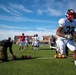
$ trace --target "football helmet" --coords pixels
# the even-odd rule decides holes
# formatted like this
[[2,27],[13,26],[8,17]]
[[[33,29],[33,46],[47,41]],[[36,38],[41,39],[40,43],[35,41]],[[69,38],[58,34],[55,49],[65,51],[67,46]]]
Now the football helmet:
[[73,9],[69,9],[66,13],[67,14],[65,14],[67,18],[69,15],[74,15],[75,17],[76,14],[74,10]]
[[24,35],[24,33],[21,34]]

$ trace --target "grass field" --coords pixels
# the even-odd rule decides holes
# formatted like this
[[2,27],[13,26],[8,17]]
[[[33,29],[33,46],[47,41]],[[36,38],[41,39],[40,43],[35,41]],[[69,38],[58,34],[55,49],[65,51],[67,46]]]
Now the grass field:
[[[26,50],[22,51],[19,51],[18,48],[20,46],[16,45],[13,45],[13,50],[14,54],[18,57],[16,58],[20,58],[22,54],[23,55],[31,55],[32,57],[32,59],[25,59],[11,60],[8,62],[3,62],[3,64],[0,60],[0,75],[74,75],[76,74],[76,70],[74,64],[71,51],[69,51],[69,55],[68,58],[61,58],[55,59],[54,56],[55,52],[54,50],[50,50],[49,47],[50,46],[44,45],[40,46],[40,49],[37,51],[35,51],[31,49],[31,45],[29,45],[29,46]],[[8,49],[8,56],[9,58],[12,57]]]

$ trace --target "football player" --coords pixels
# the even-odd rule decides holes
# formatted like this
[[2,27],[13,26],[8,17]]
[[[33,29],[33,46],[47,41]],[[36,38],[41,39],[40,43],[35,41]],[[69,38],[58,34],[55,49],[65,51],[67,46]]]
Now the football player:
[[76,21],[74,20],[75,18],[75,14],[76,14],[74,10],[73,9],[69,9],[66,13],[66,17],[64,18],[62,18],[58,21],[59,25],[58,30],[57,28],[56,33],[58,37],[60,50],[61,50],[61,54],[65,54],[64,53],[65,48],[63,48],[67,46],[73,53],[73,56],[75,64],[76,67],[76,47],[74,43],[74,38],[73,40],[74,36],[74,34],[73,36],[76,26]]
[[19,38],[20,43],[19,50],[23,49],[25,45],[25,36],[23,32],[22,34]]
[[34,42],[33,47],[34,45],[34,50],[38,50],[39,46],[39,38],[37,33],[34,38]]
[[29,43],[29,39],[28,34],[25,38],[25,47],[27,48]]

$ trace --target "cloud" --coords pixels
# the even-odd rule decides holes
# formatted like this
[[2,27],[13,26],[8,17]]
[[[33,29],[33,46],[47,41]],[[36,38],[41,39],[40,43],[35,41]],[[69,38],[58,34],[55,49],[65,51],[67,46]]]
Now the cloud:
[[32,11],[28,9],[26,9],[23,5],[19,4],[13,4],[9,2],[8,1],[8,5],[6,5],[0,4],[0,8],[8,13],[10,13],[12,15],[18,16],[22,15],[22,12],[27,13],[32,13]]
[[[25,26],[25,25],[22,25],[22,24],[21,25],[15,25],[14,27],[13,25],[4,25],[4,24],[0,24],[0,29],[3,29],[8,31],[9,30],[10,31],[10,30],[20,30],[23,31],[23,30],[26,31],[26,30],[31,30],[32,29],[33,30],[33,28],[35,28],[35,27],[33,27],[33,26],[31,27],[31,25],[28,26],[28,25]],[[32,27],[33,27],[33,28]]]
[[[64,14],[62,13],[66,13],[64,12],[70,8],[74,8],[76,10],[75,4],[76,6],[76,1],[74,0],[73,2],[72,0],[66,1],[62,1],[48,0],[41,0],[43,1],[39,0],[32,0],[30,3],[29,1],[27,5],[26,2],[27,4],[27,0],[25,0],[25,5],[24,3],[22,4],[18,3],[14,3],[8,2],[8,4],[6,5],[0,4],[0,8],[9,13],[12,15],[20,16],[21,15],[24,13],[28,13],[31,14],[29,13],[33,14],[36,13],[37,14],[35,11],[39,12],[38,13],[38,15],[43,15],[41,14],[46,13],[47,16],[49,14],[51,16],[61,16]],[[30,8],[30,9],[27,8],[31,7]]]
[[42,15],[43,11],[39,9],[38,11],[38,15]]
[[8,9],[7,9],[5,5],[0,4],[0,8],[9,13],[12,14],[12,12]]
[[15,11],[15,9],[20,10],[21,10],[28,13],[32,13],[32,11],[28,9],[26,9],[23,5],[19,4],[17,4],[9,3],[10,7],[14,9]]
[[[54,27],[52,26],[37,26],[36,29],[38,31],[43,31],[41,32],[47,31],[54,30]],[[55,27],[56,27],[56,26],[55,25]],[[52,29],[51,30],[51,28],[52,28]]]
[[53,34],[54,36],[55,34],[55,30],[49,31],[47,30],[43,32],[44,31],[36,31],[32,30],[34,31],[30,30],[26,31],[12,30],[8,31],[10,30],[0,30],[0,40],[6,39],[10,36],[13,40],[14,38],[14,36],[17,35],[18,36],[22,34],[23,33],[26,35],[31,35],[38,34],[40,38],[45,35],[45,36],[49,36]]
[[[76,9],[75,4],[76,6],[76,0],[72,1],[72,0],[67,1],[69,0],[59,0],[61,1],[55,0],[29,0],[31,1],[27,0],[13,1],[13,4],[12,1],[7,2],[9,1],[2,2],[2,0],[1,0],[0,5],[0,9],[1,13],[0,18],[0,39],[3,39],[8,37],[11,36],[12,38],[13,39],[15,35],[21,35],[24,31],[25,35],[29,35],[38,34],[39,36],[40,37],[44,35],[50,35],[54,34],[55,36],[56,27],[58,23],[57,22],[58,18],[62,17],[69,8],[73,8]],[[1,29],[5,28],[4,29],[4,30]],[[5,3],[7,4],[2,4]],[[24,1],[26,2],[23,2]],[[10,16],[7,16],[8,15]],[[4,25],[1,25],[2,24]],[[5,25],[6,24],[8,25]]]
[[47,0],[43,1],[44,2],[40,5],[39,6],[40,8],[38,10],[38,14],[43,15],[45,12],[46,15],[53,16],[58,16],[56,17],[61,16],[63,16],[66,11],[67,10],[71,8],[75,10],[76,10],[75,4],[76,6],[76,0],[72,1],[72,0],[67,1],[63,0],[64,1],[60,0],[62,1],[49,0],[45,1]]
[[48,8],[47,11],[49,14],[49,15],[54,16],[61,16],[63,14],[61,12],[55,9]]
[[20,12],[10,7],[8,7],[9,9],[12,13],[12,15],[18,16],[22,15]]
[[76,0],[72,1],[72,0],[68,2],[67,7],[70,8],[74,9],[76,12],[76,6],[75,8],[76,4]]
[[7,6],[0,4],[0,8],[8,13],[12,14],[10,15],[20,16],[21,14],[21,13],[13,9],[9,6]]
[[33,19],[22,17],[14,17],[2,15],[0,15],[0,20],[10,21],[17,22],[34,22],[47,23],[58,23],[54,21],[42,20],[37,20],[39,19],[35,20],[37,19]]

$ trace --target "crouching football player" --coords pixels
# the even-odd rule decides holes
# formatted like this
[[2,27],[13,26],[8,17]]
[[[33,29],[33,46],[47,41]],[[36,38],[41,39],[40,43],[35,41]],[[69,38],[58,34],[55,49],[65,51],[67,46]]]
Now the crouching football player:
[[15,55],[13,54],[12,47],[11,37],[10,37],[6,40],[4,40],[0,41],[0,48],[1,56],[1,60],[4,62],[8,61],[7,48],[9,47],[10,52],[14,58]]
[[76,26],[76,21],[74,20],[76,16],[74,15],[76,14],[74,10],[73,9],[69,9],[66,13],[66,17],[64,18],[62,18],[58,21],[59,25],[58,29],[57,29],[56,33],[58,37],[59,41],[60,40],[59,44],[60,42],[59,46],[61,51],[64,51],[64,45],[65,45],[72,51],[75,65],[76,67],[76,47],[74,41],[73,37],[74,39],[74,34],[73,36]]

